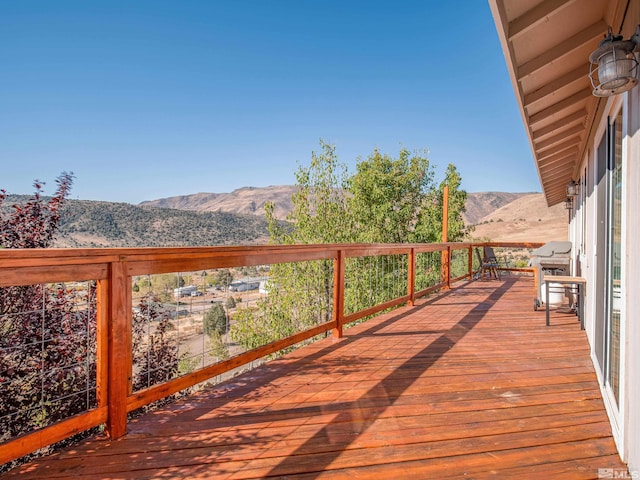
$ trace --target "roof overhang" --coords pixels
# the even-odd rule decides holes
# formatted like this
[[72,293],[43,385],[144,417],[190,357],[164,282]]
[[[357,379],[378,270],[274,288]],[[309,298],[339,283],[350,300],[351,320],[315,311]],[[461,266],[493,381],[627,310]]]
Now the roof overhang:
[[539,179],[549,206],[566,201],[566,184],[580,176],[578,171],[588,143],[588,139],[596,117],[599,100],[591,94],[592,88],[589,78],[589,56],[607,32],[608,26],[619,33],[629,0],[489,0],[511,79],[537,168]]

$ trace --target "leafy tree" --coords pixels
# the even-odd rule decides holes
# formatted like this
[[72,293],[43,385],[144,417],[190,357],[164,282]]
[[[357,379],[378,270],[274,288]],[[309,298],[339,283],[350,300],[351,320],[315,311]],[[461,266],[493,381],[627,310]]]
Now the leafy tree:
[[420,221],[416,230],[420,231],[419,235],[425,242],[440,242],[442,239],[442,231],[444,191],[445,184],[449,186],[448,225],[448,241],[461,241],[470,233],[464,223],[463,214],[465,210],[465,204],[467,197],[467,192],[460,189],[462,179],[454,164],[449,164],[446,170],[444,179],[435,190],[431,191],[426,201],[426,207],[421,210]]
[[[46,203],[42,196],[44,182],[34,181],[35,195],[23,205],[16,204],[12,206],[13,211],[6,217],[0,215],[0,248],[49,248],[60,225],[62,208],[70,191],[73,181],[73,174],[64,172],[56,180],[58,187],[52,198]],[[0,189],[0,208],[7,198],[7,192]]]
[[216,271],[213,277],[216,284],[221,285],[227,287],[230,285],[233,280],[233,275],[229,269],[220,269]]
[[215,356],[217,361],[226,360],[230,355],[228,348],[225,343],[221,333],[214,331],[209,336],[211,353]]
[[[2,390],[0,397],[0,441],[4,441],[79,413],[96,406],[96,295],[95,282],[85,282],[85,287],[41,284],[0,288],[0,383]],[[12,205],[8,213],[0,214],[0,248],[47,248],[52,246],[62,221],[73,180],[72,173],[64,173],[56,180],[57,190],[49,200],[42,198],[43,182],[35,182],[35,194],[25,202]],[[177,348],[171,334],[173,326],[165,312],[158,308],[159,302],[144,297],[134,318],[135,359],[144,368],[136,368],[135,387],[163,380],[175,375],[178,356]],[[152,336],[141,341],[143,329],[154,324],[155,331]],[[0,193],[0,213],[8,197],[3,189]],[[141,284],[149,285],[146,277],[141,277]]]
[[[0,383],[2,390],[0,397],[0,442],[81,412],[94,406],[96,401],[95,382],[95,282],[88,282],[84,291],[68,288],[64,284],[52,285],[41,284],[0,288]],[[58,186],[54,195],[46,202],[42,197],[43,183],[35,181],[35,194],[25,203],[13,206],[8,214],[0,216],[0,248],[46,248],[51,245],[60,224],[62,208],[70,191],[74,175],[64,172],[56,181]],[[0,208],[6,200],[7,195],[3,189],[0,193]]]
[[397,159],[381,154],[377,149],[366,160],[358,161],[356,173],[350,178],[350,211],[355,218],[358,241],[370,243],[387,243],[420,242],[424,240],[418,234],[422,231],[416,228],[420,218],[420,213],[433,187],[433,171],[426,156],[411,153],[402,148]]
[[[316,324],[328,321],[331,316],[333,296],[331,261],[316,261],[272,265],[270,270],[269,293],[266,298],[261,298],[255,307],[242,308],[236,312],[231,332],[232,339],[246,348],[251,348],[287,336]],[[321,151],[312,153],[311,164],[307,167],[300,166],[296,172],[297,190],[292,196],[293,208],[287,219],[291,227],[285,228],[276,218],[271,204],[265,205],[266,216],[268,220],[272,243],[283,244],[347,242],[355,241],[352,217],[349,211],[348,186],[348,168],[340,162],[335,152],[335,147],[321,141]]]
[[295,175],[297,190],[292,196],[293,208],[287,218],[292,228],[285,229],[275,217],[272,204],[264,205],[272,243],[280,244],[309,243],[342,243],[356,241],[353,223],[349,208],[348,192],[349,180],[347,166],[339,162],[335,151],[335,147],[321,141],[321,153],[313,152],[309,167],[300,166]]
[[227,325],[226,313],[221,303],[216,302],[206,313],[203,320],[203,325],[204,333],[210,336],[216,333],[220,335],[226,333]]
[[236,303],[235,299],[231,296],[229,296],[226,301],[225,304],[225,305],[227,309],[231,309],[236,307]]
[[[377,242],[382,243],[435,242],[440,240],[442,212],[442,190],[447,183],[450,190],[450,240],[460,239],[464,232],[461,214],[464,209],[465,192],[459,189],[460,176],[451,164],[442,183],[436,186],[432,167],[425,155],[402,149],[397,158],[375,151],[367,158],[358,162],[355,174],[349,175],[347,167],[339,162],[334,147],[321,141],[321,152],[313,153],[309,167],[299,167],[296,176],[298,190],[292,197],[293,209],[288,217],[289,227],[283,227],[275,218],[272,205],[265,206],[272,244]],[[270,274],[268,295],[257,302],[256,306],[238,311],[235,316],[231,334],[235,341],[249,348],[278,339],[330,319],[332,308],[333,285],[331,260],[272,265]],[[345,309],[353,312],[391,298],[406,286],[406,268],[399,256],[387,256],[382,259],[371,257],[347,260],[344,271],[348,279],[345,294]],[[422,255],[418,267],[418,275],[439,275],[439,264],[433,264],[434,257]],[[371,271],[375,271],[376,281],[372,288],[369,277]]]

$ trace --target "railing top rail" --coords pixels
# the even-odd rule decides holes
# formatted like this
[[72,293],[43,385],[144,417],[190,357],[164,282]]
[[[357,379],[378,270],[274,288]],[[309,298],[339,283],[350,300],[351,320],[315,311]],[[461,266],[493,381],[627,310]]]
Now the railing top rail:
[[[0,270],[31,267],[83,265],[119,262],[150,264],[161,262],[173,264],[192,264],[196,269],[205,259],[210,268],[240,265],[243,261],[249,264],[272,263],[280,261],[297,261],[335,257],[340,249],[348,256],[359,256],[402,253],[406,253],[412,248],[419,252],[437,251],[450,247],[455,249],[486,246],[509,248],[536,248],[544,244],[536,242],[447,242],[427,244],[317,244],[271,245],[215,246],[209,247],[149,247],[127,248],[81,248],[23,249],[0,249]],[[219,261],[224,258],[224,262]]]

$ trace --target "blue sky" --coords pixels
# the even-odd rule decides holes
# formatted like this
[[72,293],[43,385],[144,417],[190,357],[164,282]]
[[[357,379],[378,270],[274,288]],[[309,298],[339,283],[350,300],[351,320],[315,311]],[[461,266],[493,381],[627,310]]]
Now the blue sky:
[[449,162],[458,166],[466,191],[540,191],[538,179],[487,1],[483,0],[438,1],[280,0],[138,0],[134,1],[4,0],[0,4],[0,186],[11,193],[31,193],[34,179],[47,181],[47,192],[53,191],[55,178],[63,171],[75,172],[72,198],[130,202],[201,192],[227,192],[239,187],[293,184],[298,164],[306,165],[321,139],[336,145],[339,158],[353,168],[359,156],[365,158],[376,148],[395,156],[401,147],[425,151],[441,173]]

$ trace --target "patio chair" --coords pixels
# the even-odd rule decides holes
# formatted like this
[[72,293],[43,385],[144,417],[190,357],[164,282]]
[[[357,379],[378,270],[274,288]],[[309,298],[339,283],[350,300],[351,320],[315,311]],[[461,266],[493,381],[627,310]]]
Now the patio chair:
[[500,274],[498,269],[499,265],[497,260],[493,251],[490,247],[484,247],[484,256],[481,256],[480,252],[478,248],[475,249],[479,262],[480,266],[480,277],[484,278],[485,274],[489,272],[489,275],[494,277],[499,280],[501,279]]
[[484,257],[485,261],[490,262],[495,262],[498,269],[502,268],[507,269],[510,267],[509,262],[505,257],[500,257],[496,256],[492,247],[485,246],[483,249],[484,253]]

